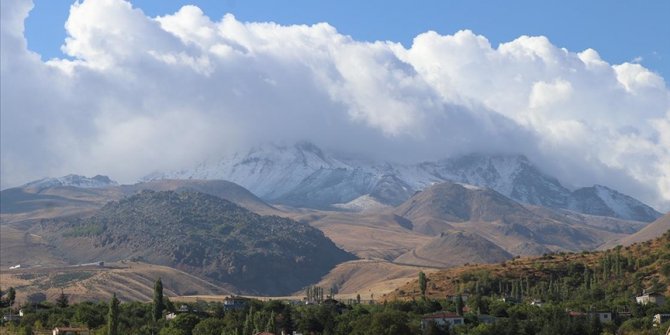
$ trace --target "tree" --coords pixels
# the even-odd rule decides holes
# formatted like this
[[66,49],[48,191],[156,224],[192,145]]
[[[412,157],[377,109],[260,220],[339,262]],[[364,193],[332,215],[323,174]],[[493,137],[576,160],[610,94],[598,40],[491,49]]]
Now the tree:
[[12,306],[14,304],[16,296],[16,292],[14,288],[12,287],[10,287],[7,292],[7,299],[9,306]]
[[199,322],[193,329],[192,333],[199,335],[221,335],[225,327],[225,323],[223,320],[214,318],[209,318]]
[[68,307],[69,303],[69,299],[67,295],[65,295],[63,290],[61,290],[61,294],[59,296],[56,300],[56,306],[61,308],[65,308]]
[[425,297],[426,288],[427,286],[425,273],[423,272],[419,272],[419,285],[420,291],[422,296]]
[[108,322],[107,326],[108,330],[108,335],[117,335],[119,334],[118,330],[119,326],[119,301],[114,293],[109,305],[108,318]]
[[163,296],[163,285],[160,277],[155,283],[154,287],[153,304],[153,318],[156,322],[162,318],[162,314],[165,308]]
[[457,298],[456,305],[457,312],[459,316],[463,316],[463,311],[464,305],[463,300],[461,295],[459,294]]
[[268,332],[274,333],[276,329],[275,320],[275,315],[274,311],[272,311],[268,320],[268,322],[265,328],[267,329],[264,329]]

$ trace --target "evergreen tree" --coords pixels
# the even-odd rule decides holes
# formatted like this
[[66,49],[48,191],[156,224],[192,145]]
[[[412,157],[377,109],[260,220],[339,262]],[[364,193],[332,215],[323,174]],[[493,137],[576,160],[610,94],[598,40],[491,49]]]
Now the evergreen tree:
[[246,316],[243,326],[242,335],[252,335],[253,329],[253,322],[252,318],[254,313],[253,308],[252,306]]
[[61,290],[61,294],[59,296],[56,300],[56,306],[61,308],[65,308],[68,307],[69,303],[69,299],[67,295],[65,295],[63,290]]
[[16,296],[16,292],[14,288],[12,287],[10,287],[7,292],[7,301],[9,305],[10,306],[12,306],[14,304]]
[[276,328],[275,319],[275,315],[274,311],[272,311],[269,318],[268,322],[265,328],[267,328],[264,330],[271,333],[275,333]]
[[160,277],[155,283],[154,289],[153,302],[153,319],[156,321],[162,319],[162,314],[165,308],[163,296],[163,286]]
[[119,335],[118,329],[119,323],[119,301],[114,293],[109,305],[108,316],[108,322],[107,327],[108,331],[108,335]]
[[463,300],[461,295],[459,294],[457,298],[456,305],[457,312],[459,316],[463,316],[463,311],[464,305]]
[[419,272],[419,285],[420,291],[422,296],[425,297],[426,288],[427,286],[425,273],[423,272]]

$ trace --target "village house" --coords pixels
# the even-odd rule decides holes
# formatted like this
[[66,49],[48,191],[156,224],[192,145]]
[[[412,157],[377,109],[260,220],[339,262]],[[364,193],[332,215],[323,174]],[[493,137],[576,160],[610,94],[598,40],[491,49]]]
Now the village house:
[[477,317],[480,323],[487,324],[491,324],[495,323],[496,319],[498,319],[494,316],[485,314],[481,314],[477,316]]
[[648,292],[650,293],[645,292],[643,295],[639,296],[636,297],[636,300],[637,304],[646,305],[651,303],[660,306],[664,304],[665,304],[665,297],[661,294],[653,292]]
[[612,313],[610,312],[602,311],[600,312],[593,312],[589,314],[593,315],[598,316],[599,320],[600,318],[601,323],[612,322],[613,322],[612,315]]
[[17,314],[13,314],[9,313],[11,314],[6,314],[3,316],[3,320],[6,322],[18,322],[21,320],[21,316]]
[[231,296],[224,299],[224,310],[228,311],[229,310],[234,310],[243,309],[248,303],[249,299],[243,297],[237,296]]
[[464,318],[455,313],[447,312],[439,312],[424,316],[421,321],[421,325],[423,329],[427,328],[430,322],[435,322],[439,326],[443,326],[448,324],[450,326],[460,325],[464,324]]
[[601,323],[612,322],[613,322],[612,316],[611,312],[604,311],[592,312],[585,313],[583,312],[579,312],[571,311],[567,314],[571,317],[598,317]]
[[52,335],[90,335],[90,331],[86,328],[61,327],[57,327],[52,330]]
[[655,314],[653,318],[653,324],[656,328],[657,327],[666,322],[670,321],[670,314]]

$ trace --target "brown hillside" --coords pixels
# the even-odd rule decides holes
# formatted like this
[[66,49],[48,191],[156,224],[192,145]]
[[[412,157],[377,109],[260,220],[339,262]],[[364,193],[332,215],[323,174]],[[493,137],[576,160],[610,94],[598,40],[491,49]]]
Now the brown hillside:
[[[549,254],[544,256],[519,258],[496,264],[471,265],[442,270],[428,275],[429,286],[426,294],[433,298],[442,298],[462,292],[474,284],[473,279],[481,276],[494,280],[527,280],[531,282],[546,281],[552,280],[558,282],[562,281],[562,277],[566,276],[570,268],[579,265],[587,267],[596,273],[601,273],[602,261],[607,257],[612,257],[619,252],[621,259],[627,259],[637,263],[629,266],[632,270],[618,277],[613,275],[608,281],[623,289],[632,289],[638,280],[641,288],[651,287],[654,282],[658,282],[666,288],[666,295],[670,295],[670,280],[667,272],[670,256],[670,231],[666,231],[662,236],[654,240],[627,246],[618,251],[614,249],[605,251],[592,252]],[[413,299],[419,297],[418,280],[413,281],[399,287],[393,292],[381,298],[386,300],[401,299]]]
[[429,266],[451,267],[461,265],[468,263],[491,263],[500,262],[512,258],[512,255],[488,240],[477,234],[459,231],[447,231],[434,238],[429,242],[404,254],[397,258],[394,262],[402,264],[409,264]]
[[22,303],[29,294],[41,292],[46,294],[49,301],[54,301],[62,291],[69,296],[70,302],[76,302],[92,300],[108,300],[114,292],[122,301],[148,301],[152,299],[154,282],[159,278],[163,281],[166,295],[170,296],[203,294],[208,295],[216,295],[229,294],[233,288],[214,284],[182,271],[173,268],[137,262],[127,262],[123,262],[106,264],[105,267],[93,266],[66,266],[54,268],[38,267],[34,268],[11,270],[5,270],[0,273],[0,280],[4,288],[12,286],[17,290],[17,302]]

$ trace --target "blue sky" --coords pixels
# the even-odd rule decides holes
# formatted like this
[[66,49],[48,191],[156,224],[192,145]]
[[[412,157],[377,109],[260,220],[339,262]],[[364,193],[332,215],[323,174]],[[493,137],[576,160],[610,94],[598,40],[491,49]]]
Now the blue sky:
[[[488,38],[494,46],[501,42],[510,41],[522,35],[545,35],[556,45],[576,52],[590,47],[598,51],[603,59],[611,63],[637,60],[646,67],[662,75],[667,80],[670,76],[670,1],[622,1],[618,0],[562,1],[509,1],[503,5],[500,1],[464,0],[450,1],[381,1],[334,0],[318,1],[303,0],[291,1],[229,0],[217,1],[170,0],[134,0],[133,4],[151,16],[173,13],[185,4],[195,4],[214,20],[218,20],[226,13],[232,13],[240,21],[271,21],[283,24],[310,24],[320,22],[328,22],[344,34],[350,35],[358,40],[393,40],[408,46],[417,34],[433,29],[442,34],[451,34],[462,29],[469,29]],[[68,15],[71,0],[35,0],[35,6],[26,23],[26,34],[30,49],[42,54],[43,58],[62,57],[60,46],[65,37],[64,23]]]

